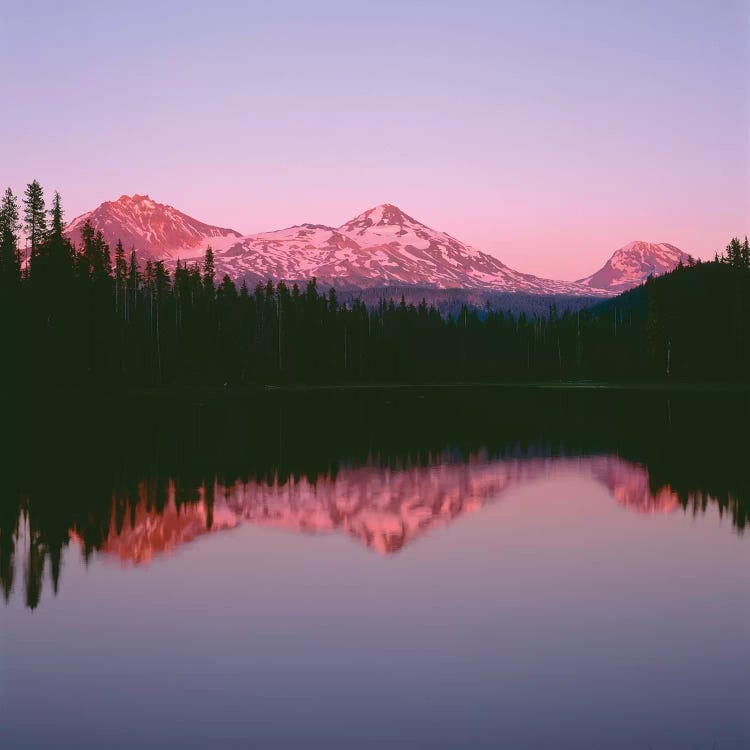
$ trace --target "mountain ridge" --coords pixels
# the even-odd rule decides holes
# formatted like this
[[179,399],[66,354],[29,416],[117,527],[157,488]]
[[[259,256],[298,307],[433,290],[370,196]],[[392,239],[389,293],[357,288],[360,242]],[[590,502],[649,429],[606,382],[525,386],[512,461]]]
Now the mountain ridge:
[[494,256],[481,251],[444,232],[432,229],[389,202],[374,206],[337,227],[314,223],[297,224],[286,228],[244,235],[236,230],[203,223],[169,205],[156,202],[147,195],[136,194],[105,202],[95,209],[75,218],[65,230],[73,242],[80,242],[80,229],[88,219],[112,246],[119,238],[128,249],[134,247],[141,260],[164,260],[168,264],[200,258],[209,244],[214,251],[216,273],[253,284],[268,281],[305,282],[315,276],[321,284],[349,291],[396,285],[444,290],[455,289],[556,296],[609,297],[643,282],[649,275],[665,273],[690,256],[669,243],[632,242],[616,251],[597,272],[576,281],[564,281],[544,278],[514,270]]

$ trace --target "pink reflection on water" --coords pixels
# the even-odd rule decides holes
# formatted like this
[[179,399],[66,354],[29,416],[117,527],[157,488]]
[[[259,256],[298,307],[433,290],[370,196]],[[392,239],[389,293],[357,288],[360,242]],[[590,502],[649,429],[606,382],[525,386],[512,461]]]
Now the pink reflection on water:
[[[342,532],[382,555],[393,554],[433,529],[444,526],[499,499],[510,490],[538,480],[570,477],[591,479],[606,486],[618,504],[644,515],[671,513],[680,506],[678,496],[668,485],[652,490],[647,467],[613,456],[529,459],[489,460],[479,452],[465,462],[445,460],[434,465],[388,468],[370,465],[340,469],[335,478],[321,476],[314,483],[307,479],[270,484],[237,482],[228,486],[216,483],[211,494],[216,499],[210,509],[205,486],[199,491],[198,502],[177,507],[173,482],[169,485],[167,503],[161,512],[149,507],[144,486],[132,514],[128,511],[119,532],[113,516],[108,534],[100,552],[117,557],[124,564],[144,564],[203,535],[236,527],[245,523],[288,529],[301,533],[323,533]],[[82,542],[75,529],[70,536]]]

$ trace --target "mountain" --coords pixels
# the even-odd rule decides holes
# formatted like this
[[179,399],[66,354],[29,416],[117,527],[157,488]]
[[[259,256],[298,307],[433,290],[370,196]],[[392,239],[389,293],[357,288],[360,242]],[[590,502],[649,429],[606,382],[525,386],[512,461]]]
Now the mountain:
[[689,256],[678,248],[668,243],[652,243],[641,241],[634,241],[617,250],[602,268],[590,276],[578,281],[578,284],[588,287],[593,291],[602,290],[613,296],[641,284],[651,275],[660,275],[674,269],[680,262],[687,263]]
[[331,285],[343,290],[399,285],[422,286],[440,289],[478,289],[535,294],[605,296],[602,291],[575,283],[545,279],[513,270],[494,257],[475,249],[445,233],[430,228],[390,204],[382,204],[366,211],[337,228],[316,224],[304,224],[277,231],[245,236],[230,248],[216,254],[217,271],[253,282],[263,282],[269,278],[303,282],[314,276],[324,285]]
[[107,201],[94,210],[77,217],[67,226],[65,234],[76,244],[80,243],[80,230],[86,220],[90,220],[93,226],[102,232],[112,249],[117,241],[121,240],[128,253],[134,247],[141,259],[171,259],[196,257],[202,255],[207,245],[211,244],[217,250],[235,242],[242,236],[234,230],[206,224],[190,217],[171,206],[153,201],[149,196],[136,194],[132,196],[123,195],[117,201]]
[[335,286],[342,291],[372,290],[399,287],[439,290],[473,290],[486,296],[492,293],[581,297],[608,297],[639,284],[651,274],[659,274],[674,268],[680,260],[686,261],[688,256],[673,245],[633,242],[617,251],[599,272],[576,282],[550,280],[513,270],[493,256],[480,251],[443,232],[428,227],[390,203],[371,208],[338,227],[308,223],[279,230],[248,235],[198,221],[171,206],[159,203],[146,196],[137,194],[102,203],[98,208],[72,220],[65,233],[76,243],[80,243],[80,230],[86,219],[102,232],[112,247],[120,238],[126,249],[135,248],[141,260],[163,259],[173,266],[177,259],[199,258],[210,243],[214,251],[217,277],[227,274],[236,280],[244,279],[251,285],[269,280],[305,283],[314,276],[322,286]]

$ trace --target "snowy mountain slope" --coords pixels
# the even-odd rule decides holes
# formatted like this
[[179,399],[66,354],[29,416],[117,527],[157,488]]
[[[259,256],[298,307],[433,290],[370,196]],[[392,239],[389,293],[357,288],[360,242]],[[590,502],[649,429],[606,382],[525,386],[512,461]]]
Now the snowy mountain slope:
[[236,278],[244,278],[251,282],[264,281],[269,278],[296,281],[317,277],[319,282],[343,288],[367,288],[386,285],[420,285],[442,289],[455,288],[478,288],[539,294],[604,295],[601,291],[575,283],[545,279],[513,270],[494,257],[479,251],[445,233],[431,229],[390,204],[383,204],[368,210],[337,228],[307,224],[278,231],[247,236],[216,256],[217,270]]
[[107,201],[94,210],[75,218],[66,228],[66,234],[76,244],[80,243],[80,231],[87,218],[102,234],[113,249],[119,238],[126,249],[135,248],[141,259],[171,259],[196,257],[202,254],[209,243],[218,250],[234,243],[242,235],[234,230],[209,225],[192,218],[170,206],[155,202],[146,195],[136,195],[130,196],[123,195],[117,201]]
[[161,259],[173,266],[177,259],[198,259],[210,244],[214,251],[217,277],[228,274],[235,280],[245,279],[250,285],[271,280],[304,283],[315,276],[322,285],[332,285],[342,290],[364,290],[396,286],[429,288],[437,290],[459,289],[498,293],[592,297],[611,296],[641,283],[650,274],[664,273],[689,257],[673,245],[634,242],[617,251],[600,271],[576,282],[550,280],[513,270],[493,256],[480,251],[443,232],[432,229],[390,204],[377,205],[338,227],[307,223],[280,230],[242,236],[235,230],[204,224],[168,205],[157,203],[145,195],[122,196],[72,220],[65,233],[78,244],[82,225],[88,218],[112,246],[121,239],[127,251],[134,246],[141,261]]
[[602,268],[592,275],[576,282],[595,290],[601,290],[614,295],[641,284],[651,275],[659,275],[673,270],[679,262],[688,263],[689,256],[678,248],[666,243],[652,243],[641,241],[634,241],[617,250]]

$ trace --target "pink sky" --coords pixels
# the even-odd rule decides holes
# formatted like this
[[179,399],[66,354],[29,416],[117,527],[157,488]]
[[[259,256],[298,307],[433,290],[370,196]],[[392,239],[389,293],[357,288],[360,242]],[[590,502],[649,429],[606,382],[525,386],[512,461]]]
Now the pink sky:
[[[740,0],[727,0],[718,5],[668,0],[641,2],[382,2],[374,6],[335,0],[265,4],[226,2],[105,4],[76,0],[66,4],[38,1],[0,10],[0,64],[13,71],[23,59],[23,75],[13,77],[6,96],[19,115],[0,122],[3,157],[0,183],[20,192],[31,178],[62,192],[69,218],[125,193],[144,193],[208,222],[251,233],[308,221],[337,225],[377,203],[392,202],[414,217],[497,256],[516,270],[570,280],[592,273],[616,249],[634,239],[670,242],[701,257],[711,257],[733,235],[749,232],[748,5]],[[31,39],[37,53],[26,54]]]

